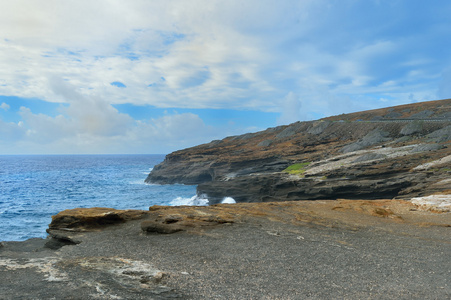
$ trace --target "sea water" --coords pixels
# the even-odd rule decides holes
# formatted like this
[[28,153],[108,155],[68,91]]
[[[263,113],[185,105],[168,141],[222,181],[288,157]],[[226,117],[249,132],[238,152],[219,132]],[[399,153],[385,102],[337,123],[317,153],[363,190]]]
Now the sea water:
[[13,155],[0,157],[0,241],[20,241],[36,237],[44,238],[52,216],[63,210],[81,207],[106,207],[118,209],[141,209],[146,210],[153,205],[187,205],[191,204],[202,205],[206,204],[208,200],[195,198],[196,187],[183,185],[167,185],[145,184],[144,180],[155,165],[159,163],[164,159],[164,155],[37,155],[30,156]]

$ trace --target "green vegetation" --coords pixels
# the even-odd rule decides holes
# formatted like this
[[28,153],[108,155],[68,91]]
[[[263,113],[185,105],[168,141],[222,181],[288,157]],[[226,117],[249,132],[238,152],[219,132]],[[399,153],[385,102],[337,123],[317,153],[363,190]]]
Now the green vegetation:
[[290,166],[286,168],[283,172],[294,175],[301,175],[306,171],[306,167],[311,163],[309,162],[305,162],[303,163],[297,163]]

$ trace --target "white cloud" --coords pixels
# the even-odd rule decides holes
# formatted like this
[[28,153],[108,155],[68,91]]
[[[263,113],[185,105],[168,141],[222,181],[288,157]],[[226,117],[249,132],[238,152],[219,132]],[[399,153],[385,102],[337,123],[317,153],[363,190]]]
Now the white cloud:
[[89,133],[95,135],[110,136],[121,135],[125,133],[133,120],[129,115],[119,113],[116,109],[101,99],[81,99],[75,102],[72,102],[70,106],[65,110],[70,119],[80,131]]
[[27,139],[39,143],[47,143],[61,140],[65,138],[73,138],[78,136],[98,138],[112,138],[126,135],[129,129],[134,123],[133,119],[128,115],[119,113],[117,110],[101,101],[95,101],[83,100],[72,103],[68,108],[63,109],[64,113],[53,117],[43,114],[34,114],[29,108],[21,107],[20,112],[23,122],[22,126],[26,128]]
[[84,101],[71,103],[69,107],[61,111],[65,113],[53,117],[43,114],[34,114],[29,108],[21,107],[20,112],[22,119],[18,124],[12,123],[6,123],[0,120],[0,141],[6,142],[9,146],[1,149],[1,153],[13,153],[17,154],[38,153],[167,153],[184,147],[188,147],[223,137],[224,132],[205,124],[197,115],[190,113],[168,115],[144,121],[133,121],[130,116],[120,113],[110,106],[106,105],[101,101]]
[[302,105],[300,100],[297,95],[296,95],[292,92],[291,92],[287,94],[287,95],[282,101],[281,105],[282,107],[282,113],[278,121],[279,124],[288,124],[304,119],[302,116]]
[[[251,110],[280,113],[279,123],[312,119],[320,116],[445,97],[450,97],[447,66],[451,65],[451,56],[445,51],[435,49],[447,49],[445,36],[450,35],[449,6],[442,2],[427,5],[428,10],[411,10],[410,0],[384,4],[371,1],[288,1],[232,0],[228,1],[200,0],[149,1],[143,0],[16,1],[3,1],[0,13],[0,95],[42,99],[49,102],[65,103],[58,116],[35,113],[26,107],[22,109],[23,126],[13,123],[3,123],[2,138],[12,139],[12,135],[25,136],[27,142],[62,150],[68,145],[74,149],[103,149],[102,143],[112,149],[134,141],[144,148],[157,147],[149,141],[157,140],[171,148],[179,141],[183,146],[206,141],[217,134],[196,115],[180,114],[139,122],[115,109],[112,105],[124,103],[152,105],[161,108],[205,108]],[[127,87],[117,88],[111,82],[121,82]],[[11,114],[6,102],[0,108]]]
[[26,107],[21,107],[18,114],[21,118],[20,123],[5,123],[0,120],[0,140],[7,142],[10,147],[1,149],[2,153],[136,153],[166,153],[177,149],[211,141],[213,139],[221,138],[225,134],[234,134],[234,131],[226,130],[226,131],[206,125],[198,115],[191,113],[173,113],[143,121],[135,120],[127,114],[121,113],[104,99],[83,94],[83,91],[69,82],[55,76],[47,78],[49,91],[55,96],[65,100],[67,104],[59,108],[60,115],[52,116],[42,113],[33,113],[31,109]]
[[[174,150],[176,149],[194,146],[201,143],[205,143],[218,138],[223,137],[224,132],[205,124],[197,115],[190,113],[169,115],[146,121],[137,121],[136,126],[133,127],[128,134],[128,138],[132,139],[137,147],[147,147],[146,151],[150,153],[161,153],[167,151],[164,147],[168,147]],[[155,152],[149,152],[152,148]]]
[[[0,87],[1,94],[63,102],[67,100],[51,92],[48,77],[58,76],[79,87],[80,93],[90,96],[108,99],[109,103],[145,103],[161,107],[225,108],[274,107],[267,92],[274,89],[262,66],[273,59],[270,48],[261,32],[269,31],[272,37],[279,36],[277,31],[290,28],[292,20],[302,18],[294,13],[312,5],[307,1],[301,4],[259,3],[232,1],[223,2],[207,1],[178,1],[162,2],[140,1],[83,1],[71,2],[47,1],[44,5],[33,1],[18,1],[5,4],[0,15],[0,36],[4,39],[0,44],[3,59],[0,63],[8,67],[0,70],[0,76],[5,82]],[[114,81],[123,82],[127,87],[120,91],[108,84]],[[260,99],[251,103],[246,100]],[[166,80],[160,83],[162,76]]]
[[25,128],[26,140],[27,140],[39,143],[46,143],[61,139],[73,131],[70,123],[64,116],[60,115],[53,118],[44,114],[33,114],[30,109],[25,107],[20,107],[20,114],[22,118],[21,128]]
[[0,108],[6,111],[11,107],[8,105],[9,104],[3,102],[3,103],[0,104]]
[[23,138],[25,134],[25,132],[20,123],[18,124],[11,122],[5,122],[0,119],[0,141],[3,141],[2,146],[7,146],[9,142],[14,142],[19,140]]

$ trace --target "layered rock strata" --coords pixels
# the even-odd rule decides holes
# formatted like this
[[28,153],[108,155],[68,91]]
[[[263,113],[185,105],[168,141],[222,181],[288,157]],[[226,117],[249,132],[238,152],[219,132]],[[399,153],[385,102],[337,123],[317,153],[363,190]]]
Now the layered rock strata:
[[316,121],[300,122],[268,129],[264,131],[231,137],[171,153],[163,162],[155,167],[146,179],[148,183],[170,184],[177,183],[197,185],[197,195],[206,195],[212,204],[221,202],[224,197],[232,197],[238,202],[258,202],[296,200],[335,199],[339,198],[356,199],[400,198],[405,199],[441,193],[451,189],[446,182],[451,173],[451,99],[438,101],[432,101],[331,117]]

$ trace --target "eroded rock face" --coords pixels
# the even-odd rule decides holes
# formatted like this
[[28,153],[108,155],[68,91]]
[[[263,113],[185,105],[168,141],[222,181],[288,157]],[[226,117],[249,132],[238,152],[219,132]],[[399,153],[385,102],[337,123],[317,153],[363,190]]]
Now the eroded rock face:
[[78,208],[65,210],[52,217],[52,221],[49,225],[47,232],[51,238],[46,242],[45,247],[52,249],[58,249],[66,245],[72,245],[81,243],[81,239],[80,232],[93,231],[104,228],[105,226],[116,225],[123,223],[127,221],[140,219],[146,216],[147,212],[140,210],[119,210],[108,208],[95,207],[93,208]]
[[80,231],[90,230],[109,225],[118,224],[130,220],[142,218],[145,212],[138,210],[118,210],[110,208],[105,208],[95,207],[93,208],[78,208],[65,210],[52,217],[52,221],[49,226],[49,230],[57,230]]
[[148,217],[141,224],[141,229],[145,232],[150,233],[169,234],[181,231],[191,230],[222,224],[229,224],[234,223],[234,217],[231,213],[221,209],[222,208],[212,208],[189,206],[179,207],[156,206],[158,205],[150,207]]
[[[198,195],[206,194],[211,204],[218,203],[225,197],[232,197],[238,202],[257,202],[313,199],[331,199],[344,198],[353,199],[408,198],[425,196],[445,190],[444,186],[437,183],[449,177],[451,170],[447,161],[442,159],[451,155],[451,118],[451,100],[440,100],[337,116],[313,122],[300,122],[268,129],[264,131],[232,137],[172,153],[167,156],[164,162],[155,167],[145,181],[166,184],[178,183],[198,185]],[[287,167],[301,162],[305,167],[296,174],[290,174],[284,171]],[[434,161],[434,168],[418,168]]]

